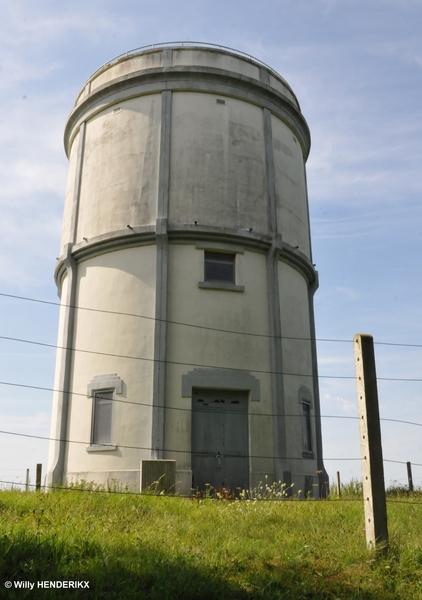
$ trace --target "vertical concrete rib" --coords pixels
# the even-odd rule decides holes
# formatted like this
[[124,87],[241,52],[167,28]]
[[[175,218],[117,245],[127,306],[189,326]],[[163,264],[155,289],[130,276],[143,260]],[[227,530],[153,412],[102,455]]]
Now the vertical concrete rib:
[[268,85],[270,85],[270,79],[268,70],[264,67],[260,67],[260,81]]
[[271,233],[277,233],[276,199],[275,190],[274,157],[272,131],[271,112],[266,108],[263,109],[264,129],[265,158],[266,172],[267,189],[269,208],[269,228]]
[[164,458],[164,424],[166,373],[167,316],[168,272],[168,240],[167,229],[169,193],[170,142],[171,138],[171,91],[163,91],[162,96],[161,131],[160,146],[158,204],[156,227],[156,290],[154,348],[154,360],[152,424],[151,454],[152,458],[159,459]]
[[70,233],[71,237],[70,241],[71,245],[76,244],[79,212],[80,194],[82,180],[83,162],[85,144],[86,128],[86,122],[83,122],[80,127],[79,132],[79,139],[77,161],[75,176],[74,191],[71,216]]
[[[325,469],[323,461],[322,431],[321,428],[321,414],[318,375],[317,351],[315,335],[314,295],[318,287],[318,276],[315,272],[315,281],[309,286],[308,293],[309,314],[310,318],[311,344],[312,371],[313,379],[314,415],[315,420],[316,440],[317,469],[319,486],[319,496],[323,498],[327,497],[329,493],[329,476]],[[310,259],[312,262],[312,249],[310,227],[310,217],[306,169],[305,162],[303,165],[306,196],[306,202],[308,225],[308,234]]]
[[281,237],[277,232],[277,222],[273,147],[271,113],[268,109],[264,108],[263,113],[267,195],[268,199],[269,227],[273,239],[272,244],[267,253],[266,265],[268,297],[269,328],[271,339],[272,404],[274,416],[273,421],[274,455],[274,469],[276,480],[283,480],[283,471],[288,471],[288,465],[285,459],[286,455],[286,431],[285,412],[282,350],[280,304],[278,271],[279,257],[279,250],[277,246],[277,241],[281,241]]
[[[306,199],[307,221],[308,236],[309,250],[309,256],[311,263],[313,259],[312,254],[311,231],[310,222],[309,199],[308,194],[307,177],[305,161],[304,160],[303,166],[305,186]],[[314,289],[315,292],[318,286],[318,285],[318,283]]]
[[63,479],[65,455],[67,443],[67,436],[68,414],[70,391],[70,378],[72,361],[75,312],[76,282],[77,278],[76,263],[71,254],[72,244],[66,245],[66,258],[64,262],[66,269],[68,281],[66,296],[61,299],[65,312],[63,323],[63,329],[64,333],[63,342],[63,348],[59,370],[56,415],[56,420],[51,425],[51,435],[54,445],[54,449],[50,459],[49,470],[47,474],[47,485],[59,483],[64,483]]
[[64,349],[61,356],[61,361],[59,372],[56,421],[51,426],[51,436],[54,441],[54,449],[47,476],[47,485],[63,482],[64,465],[66,446],[70,389],[71,382],[70,378],[73,354],[73,347],[77,276],[77,265],[72,255],[72,249],[77,237],[77,233],[80,197],[85,143],[86,124],[84,121],[80,126],[73,196],[70,232],[70,242],[64,247],[66,274],[68,281],[66,297],[60,299],[65,311],[63,326],[64,335],[63,343]]
[[172,65],[172,60],[173,52],[172,48],[164,48],[162,52],[162,66],[165,67],[171,67]]
[[312,364],[313,386],[314,411],[316,438],[316,449],[317,467],[319,487],[319,497],[324,498],[328,496],[329,492],[329,476],[325,469],[323,461],[322,430],[321,432],[321,414],[318,375],[317,350],[316,346],[315,331],[314,303],[313,300],[314,294],[318,287],[318,279],[316,273],[316,278],[313,284],[309,288],[308,293],[311,339],[311,352]]
[[280,306],[278,274],[279,252],[274,241],[267,253],[266,263],[267,267],[268,306],[269,318],[270,343],[272,395],[273,421],[274,457],[274,469],[276,480],[279,481],[283,480],[283,472],[289,471],[289,466],[286,460],[286,427],[284,393],[283,368],[281,337],[281,329]]

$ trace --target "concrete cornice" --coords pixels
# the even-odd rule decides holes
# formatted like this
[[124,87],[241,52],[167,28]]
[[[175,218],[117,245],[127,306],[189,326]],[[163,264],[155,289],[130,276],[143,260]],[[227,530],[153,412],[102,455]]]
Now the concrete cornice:
[[[143,46],[121,54],[106,62],[93,73],[89,78],[82,89],[76,102],[77,103],[84,92],[87,86],[103,73],[120,63],[126,62],[143,55],[154,54],[164,54],[169,51],[196,51],[227,55],[243,61],[261,69],[265,69],[283,84],[297,100],[296,96],[287,81],[276,71],[272,67],[250,54],[237,49],[207,42],[189,41],[173,41]],[[165,66],[164,61],[162,66]]]
[[168,229],[169,236],[169,240],[174,243],[195,243],[199,241],[216,242],[242,246],[250,250],[266,252],[269,244],[269,236],[244,229],[237,229],[226,227],[214,227],[206,225],[182,224],[184,225],[170,225]]
[[[318,286],[318,275],[309,258],[298,249],[282,241],[281,236],[272,236],[238,229],[186,224],[174,224],[168,226],[168,237],[169,243],[194,244],[199,241],[217,242],[238,245],[255,252],[266,253],[273,243],[278,251],[279,259],[296,269],[305,279],[314,292]],[[88,241],[81,242],[73,246],[71,254],[77,263],[110,252],[139,246],[156,244],[157,236],[154,225],[125,230],[119,230],[98,236]],[[67,270],[66,257],[62,256],[58,260],[54,275],[57,286],[60,290],[62,280]]]
[[82,123],[108,107],[123,101],[142,95],[157,93],[167,90],[176,91],[192,91],[222,95],[242,100],[267,109],[290,127],[300,141],[305,161],[310,152],[310,134],[308,126],[302,114],[292,101],[277,90],[266,83],[231,71],[209,67],[187,66],[147,68],[135,73],[117,78],[97,88],[86,96],[71,112],[66,125],[64,139],[65,150],[68,157],[71,143],[79,127]]

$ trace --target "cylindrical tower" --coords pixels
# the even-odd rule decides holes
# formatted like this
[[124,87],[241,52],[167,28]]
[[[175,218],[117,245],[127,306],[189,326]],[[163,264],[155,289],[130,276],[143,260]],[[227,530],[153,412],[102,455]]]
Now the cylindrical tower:
[[310,146],[309,131],[294,93],[284,79],[262,62],[233,50],[204,44],[178,43],[143,48],[112,60],[91,76],[79,95],[65,129],[65,147],[70,163],[63,222],[61,253],[55,273],[61,303],[55,389],[51,434],[48,483],[89,480],[100,484],[112,480],[131,487],[138,484],[141,459],[175,459],[177,490],[184,493],[197,487],[253,488],[261,481],[282,481],[315,496],[320,482],[326,480],[323,465],[312,296],[317,286],[317,275],[312,263],[305,165]]

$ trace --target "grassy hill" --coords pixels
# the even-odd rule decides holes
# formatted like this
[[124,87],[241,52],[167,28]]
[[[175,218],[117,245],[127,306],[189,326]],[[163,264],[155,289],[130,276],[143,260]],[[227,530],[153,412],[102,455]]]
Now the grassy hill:
[[[391,548],[385,557],[366,550],[362,499],[356,496],[320,501],[284,500],[280,501],[204,500],[157,496],[93,492],[82,489],[44,493],[9,491],[0,491],[0,598],[54,598],[63,597],[98,599],[102,598],[171,600],[210,599],[356,599],[422,599],[422,499],[420,494],[389,496],[388,513]],[[89,589],[37,589],[38,581],[89,581]],[[35,583],[35,588],[5,589],[5,581]]]

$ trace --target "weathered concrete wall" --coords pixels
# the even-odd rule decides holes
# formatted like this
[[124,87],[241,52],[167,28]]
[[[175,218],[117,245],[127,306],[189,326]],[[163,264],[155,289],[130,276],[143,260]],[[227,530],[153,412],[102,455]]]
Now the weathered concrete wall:
[[170,221],[192,222],[220,227],[252,228],[262,232],[267,230],[268,219],[266,213],[259,209],[265,202],[265,159],[262,109],[229,97],[224,100],[225,104],[217,104],[218,94],[173,93],[170,182]]
[[[144,72],[149,69],[164,67],[201,67],[217,69],[236,73],[257,80],[261,79],[261,67],[245,57],[222,52],[215,49],[198,47],[194,49],[190,48],[174,47],[171,52],[171,57],[165,55],[167,49],[156,49],[147,51],[141,54],[122,58],[112,65],[106,65],[93,76],[77,98],[76,104],[80,103],[87,94],[117,79],[139,72]],[[268,75],[268,84],[284,95],[298,108],[298,102],[292,91],[284,80],[273,72]]]
[[161,50],[156,52],[150,52],[140,56],[132,57],[128,59],[123,59],[116,64],[99,73],[92,81],[90,87],[91,92],[100,87],[116,79],[138,71],[142,71],[146,69],[161,67],[162,65],[162,54]]
[[[77,295],[79,308],[76,314],[74,337],[75,350],[72,367],[72,393],[69,406],[68,439],[84,442],[69,445],[66,460],[66,470],[71,473],[100,470],[122,471],[135,468],[141,458],[150,458],[151,402],[152,390],[155,290],[155,245],[104,254],[82,262],[79,266]],[[87,387],[94,377],[115,372],[123,382],[122,392],[113,406],[113,443],[118,449],[105,452],[86,452],[91,440],[92,398],[87,396]],[[137,317],[131,315],[141,315],[146,318]],[[102,466],[106,459],[107,467]]]
[[209,49],[200,49],[178,48],[173,51],[173,66],[194,66],[211,67],[226,70],[250,77],[258,80],[260,72],[259,67],[247,61],[243,58],[223,53]]
[[294,247],[299,246],[300,251],[310,258],[310,242],[305,174],[302,150],[293,132],[279,118],[272,116],[272,130],[274,154],[275,190],[276,195],[277,219],[278,229],[282,236],[283,240]]
[[[169,262],[169,304],[167,385],[166,404],[169,409],[165,428],[166,458],[175,458],[179,469],[191,469],[190,454],[191,398],[182,397],[181,383],[183,375],[197,367],[211,367],[217,369],[231,368],[250,373],[260,380],[261,396],[259,401],[249,400],[249,452],[251,456],[250,467],[254,481],[262,479],[265,473],[273,473],[272,458],[259,459],[258,456],[271,457],[273,452],[272,431],[272,421],[270,416],[260,416],[271,414],[271,381],[268,369],[270,359],[269,352],[265,257],[264,253],[248,252],[236,256],[236,282],[244,287],[244,292],[236,292],[219,289],[200,289],[197,283],[203,281],[203,250],[195,248],[194,244],[175,244],[170,247]],[[171,452],[171,448],[183,450],[183,454]],[[189,323],[200,327],[188,327],[178,323]]]
[[133,226],[148,225],[155,222],[157,212],[156,201],[158,190],[158,169],[161,111],[161,95],[156,94],[130,100],[106,109],[87,122],[77,239],[80,243],[84,237],[89,239],[114,230],[125,229],[129,223]]
[[[280,261],[279,268],[280,315],[283,335],[282,344],[285,400],[288,412],[292,416],[289,420],[289,434],[286,438],[286,452],[287,456],[296,458],[292,462],[292,480],[295,484],[296,490],[304,490],[304,475],[317,477],[315,468],[316,442],[315,402],[313,390],[313,378],[315,374],[312,358],[310,339],[314,334],[310,328],[309,308],[306,282],[299,272]],[[303,441],[302,400],[309,402],[311,409],[311,425],[312,451],[310,455],[304,455]]]

